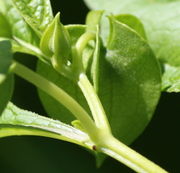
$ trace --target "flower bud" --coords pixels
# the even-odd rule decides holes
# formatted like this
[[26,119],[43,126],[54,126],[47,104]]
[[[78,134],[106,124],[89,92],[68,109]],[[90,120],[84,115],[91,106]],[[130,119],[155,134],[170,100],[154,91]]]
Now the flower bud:
[[58,13],[50,25],[48,26],[43,35],[40,44],[40,48],[44,54],[48,56],[53,63],[56,67],[60,67],[64,64],[68,62],[67,61],[69,58],[71,54],[71,41],[70,36],[68,32],[62,24],[61,25],[60,18],[60,13]]

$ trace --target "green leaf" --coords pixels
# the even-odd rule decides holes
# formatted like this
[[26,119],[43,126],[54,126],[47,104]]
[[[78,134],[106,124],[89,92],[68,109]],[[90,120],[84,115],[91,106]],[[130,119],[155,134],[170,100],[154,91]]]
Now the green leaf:
[[104,11],[90,11],[87,16],[86,19],[86,23],[87,27],[86,31],[89,32],[95,32],[95,34],[97,30],[97,26],[98,26],[102,16],[103,12]]
[[91,148],[92,143],[89,138],[89,137],[86,133],[66,124],[62,123],[62,122],[45,117],[39,115],[29,111],[23,110],[17,107],[11,103],[9,103],[6,108],[2,115],[0,117],[0,137],[3,137],[17,135],[31,135],[48,137],[66,141],[78,144],[87,148]]
[[[51,81],[64,90],[76,100],[84,107],[88,108],[87,104],[79,88],[70,80],[61,75],[50,66],[47,65],[39,61],[37,68],[37,72],[41,75],[47,79]],[[46,111],[47,111],[48,115],[55,119],[57,119],[61,121],[66,123],[71,124],[72,121],[75,120],[73,115],[65,108],[61,105],[55,100],[45,93],[40,90],[38,90],[41,101]],[[72,46],[74,46],[79,37],[85,32],[85,27],[82,25],[68,25],[70,26],[66,26],[66,28],[68,31],[70,35],[72,43],[71,42]],[[88,60],[84,60],[84,65],[88,64]]]
[[41,51],[39,48],[39,37],[46,28],[53,18],[50,2],[48,0],[28,1],[8,0],[6,1],[0,0],[0,9],[1,15],[6,16],[6,21],[3,20],[0,24],[1,28],[0,33],[0,37],[2,37],[1,30],[4,32],[4,31],[8,32],[9,30],[7,26],[6,27],[4,26],[7,22],[9,26],[10,24],[11,32],[11,37],[8,37],[12,44],[13,50],[15,52],[19,52],[26,53],[37,56],[42,60],[45,61],[43,57],[46,57]]
[[168,92],[180,92],[180,67],[174,67],[167,64],[166,63],[164,67],[165,69],[164,68],[165,73],[163,74],[162,81],[163,81],[162,84],[162,90],[166,90]]
[[120,22],[125,24],[127,25],[138,33],[142,38],[146,39],[146,36],[145,31],[143,25],[138,18],[132,15],[128,14],[123,14],[115,16],[116,20],[120,21]]
[[[86,26],[87,24],[86,32],[93,32],[95,35],[95,40],[96,40],[94,45],[91,49],[91,50],[93,53],[92,62],[90,66],[90,75],[89,75],[92,80],[93,85],[97,93],[98,91],[98,82],[99,78],[98,73],[99,64],[100,48],[100,42],[101,42],[99,34],[100,34],[99,23],[100,23],[103,12],[104,11],[90,11],[87,16],[86,19]],[[87,69],[86,67],[85,69]],[[90,61],[90,58],[89,59]]]
[[40,37],[43,31],[44,33],[44,31],[50,22],[53,20],[53,16],[50,1],[48,0],[12,0],[15,6],[20,14],[23,18],[32,28]]
[[1,114],[9,100],[10,100],[12,94],[13,84],[13,79],[12,75],[9,75],[8,73],[10,65],[11,65],[12,59],[11,45],[9,41],[5,40],[4,41],[0,41],[0,116]]
[[1,13],[0,14],[0,37],[11,38],[11,29],[9,24],[5,16]]
[[7,76],[5,80],[0,84],[0,116],[1,114],[5,108],[8,102],[11,98],[13,89],[14,82],[13,77],[12,75],[8,76]]
[[149,122],[152,116],[160,95],[160,72],[158,64],[154,55],[152,51],[144,39],[138,35],[135,31],[130,28],[117,20],[113,17],[110,17],[110,32],[109,39],[107,45],[107,50],[102,50],[99,65],[99,95],[106,112],[112,128],[113,134],[122,141],[127,144],[129,144],[139,136]]
[[[110,1],[102,0],[84,0],[91,9],[106,10],[111,13],[116,14],[126,14],[128,13],[134,15],[139,18],[140,18],[144,26],[146,33],[148,42],[152,48],[155,53],[156,57],[164,63],[176,68],[180,66],[180,51],[179,47],[180,37],[180,24],[179,20],[180,16],[180,9],[179,11],[180,1],[178,0],[168,0],[164,1],[160,0],[153,1],[135,0],[125,0],[127,1],[119,0],[114,0]],[[171,78],[175,78],[174,73],[170,73],[168,76],[171,74]],[[174,85],[174,82],[170,84],[170,85]],[[165,79],[163,76],[163,80]],[[166,73],[166,71],[163,72]]]
[[11,65],[13,56],[12,57],[11,46],[10,41],[4,40],[5,41],[0,41],[0,84],[4,81],[8,72],[10,65]]
[[20,13],[14,5],[12,1],[13,0],[9,0],[3,1],[5,0],[0,0],[0,12],[4,14],[5,15],[7,19],[9,24],[10,24],[12,32],[12,37],[16,37],[22,40],[32,44],[35,45],[39,45],[39,39],[35,32],[32,29],[26,22],[24,18],[22,17]]

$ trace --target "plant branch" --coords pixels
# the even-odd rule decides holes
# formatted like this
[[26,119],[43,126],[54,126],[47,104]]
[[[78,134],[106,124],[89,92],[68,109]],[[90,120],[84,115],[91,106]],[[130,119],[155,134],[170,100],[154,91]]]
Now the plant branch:
[[82,90],[87,100],[91,110],[96,123],[96,126],[90,117],[84,109],[70,96],[60,88],[53,83],[44,78],[26,67],[18,62],[14,62],[11,68],[12,71],[16,74],[33,84],[41,89],[57,100],[58,102],[62,104],[74,114],[76,118],[80,120],[84,128],[87,132],[97,147],[98,151],[99,151],[110,156],[134,170],[140,173],[167,173],[167,172],[154,163],[147,159],[119,141],[111,135],[109,124],[100,101],[94,90],[94,89],[87,78],[85,74],[81,74],[79,78],[78,84]]
[[43,77],[33,71],[29,69],[23,65],[17,62],[14,62],[11,68],[12,71],[19,76],[33,84],[51,96],[64,106],[81,122],[83,127],[87,132],[88,134],[92,134],[96,133],[96,127],[93,121],[86,111],[70,96],[63,90],[57,86],[53,83],[49,81]]
[[112,157],[135,171],[139,172],[140,173],[167,173],[167,172],[157,165],[138,153],[127,146],[112,136],[107,118],[102,105],[93,87],[89,81],[86,75],[82,73],[79,77],[79,79],[78,84],[82,91],[88,103],[98,129],[99,129],[95,137],[94,141],[97,146],[98,151],[99,151]]
[[110,135],[109,137],[106,137],[105,141],[99,149],[102,153],[106,154],[124,164],[133,170],[139,173],[166,173],[168,172],[154,163],[138,153],[127,146],[119,141],[117,139]]
[[78,84],[84,95],[88,103],[94,119],[97,126],[100,129],[106,130],[108,134],[111,131],[110,128],[109,122],[108,121],[103,107],[93,87],[89,81],[87,77],[84,73],[81,73],[79,77],[79,79]]

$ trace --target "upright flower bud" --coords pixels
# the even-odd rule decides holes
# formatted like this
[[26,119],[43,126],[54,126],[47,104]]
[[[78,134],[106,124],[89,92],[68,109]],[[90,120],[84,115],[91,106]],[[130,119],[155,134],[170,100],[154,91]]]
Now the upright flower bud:
[[56,70],[60,71],[61,67],[64,65],[66,65],[67,61],[69,58],[71,54],[71,41],[70,36],[68,32],[62,24],[61,25],[60,18],[60,13],[58,13],[55,17],[51,24],[48,26],[43,35],[41,39],[40,46],[40,48],[45,55],[47,55],[52,63],[52,64]]

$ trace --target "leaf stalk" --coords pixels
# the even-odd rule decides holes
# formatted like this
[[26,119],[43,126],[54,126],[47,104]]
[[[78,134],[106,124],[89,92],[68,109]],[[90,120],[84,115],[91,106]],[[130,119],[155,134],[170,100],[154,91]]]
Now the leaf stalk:
[[84,109],[69,95],[63,90],[57,86],[53,83],[49,81],[43,77],[33,71],[29,69],[23,65],[17,62],[13,62],[13,64],[11,68],[11,72],[12,71],[19,76],[31,83],[45,92],[55,99],[64,106],[82,123],[83,127],[87,132],[89,134],[95,134],[97,129],[92,119]]

